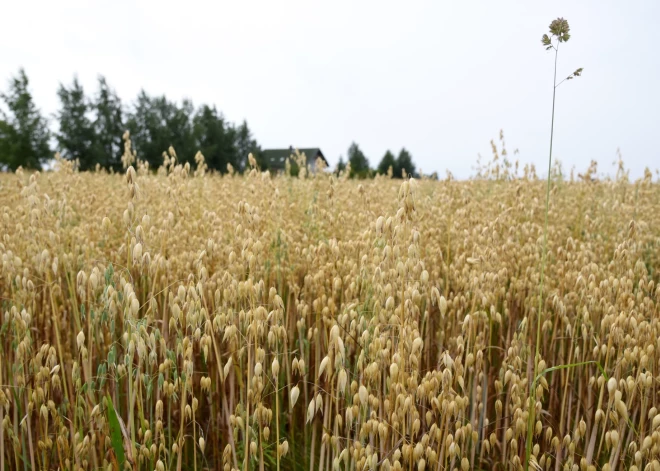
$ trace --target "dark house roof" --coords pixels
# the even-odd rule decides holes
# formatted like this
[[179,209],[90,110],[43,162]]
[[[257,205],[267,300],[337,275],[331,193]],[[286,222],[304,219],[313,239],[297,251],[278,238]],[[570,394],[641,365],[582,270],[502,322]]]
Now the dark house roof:
[[307,164],[314,167],[317,158],[321,158],[328,167],[329,165],[320,148],[297,148],[290,146],[289,148],[281,149],[267,149],[262,151],[262,154],[267,163],[270,170],[284,170],[286,159],[295,153],[296,148],[301,154],[304,153],[307,159]]

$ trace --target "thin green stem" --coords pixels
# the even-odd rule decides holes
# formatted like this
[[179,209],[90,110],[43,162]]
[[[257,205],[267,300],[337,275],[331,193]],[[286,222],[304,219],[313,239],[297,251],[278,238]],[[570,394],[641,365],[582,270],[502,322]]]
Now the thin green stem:
[[539,298],[539,304],[537,312],[537,325],[533,380],[529,398],[529,409],[527,429],[526,450],[526,454],[524,467],[525,471],[529,470],[529,462],[531,457],[533,432],[535,423],[535,414],[536,392],[541,334],[545,268],[547,257],[547,242],[548,220],[551,178],[552,153],[554,129],[554,120],[556,96],[556,82],[558,50],[559,40],[555,49],[555,58],[553,84],[553,102],[552,107],[551,130],[548,165],[546,196],[544,231],[540,277]]
[[[279,373],[274,376],[275,386],[275,404],[276,412],[275,416],[276,424],[276,467],[277,471],[280,471],[280,454],[279,449],[280,445],[279,426],[279,416],[280,412],[279,407]],[[278,359],[278,353],[279,349],[276,345],[275,358]]]

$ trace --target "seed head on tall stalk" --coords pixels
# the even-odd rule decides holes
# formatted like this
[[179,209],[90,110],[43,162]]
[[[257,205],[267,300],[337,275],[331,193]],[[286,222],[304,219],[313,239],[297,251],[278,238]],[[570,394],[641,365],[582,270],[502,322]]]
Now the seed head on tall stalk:
[[547,241],[549,205],[551,178],[552,154],[554,131],[554,120],[556,96],[556,91],[559,86],[566,81],[581,76],[583,68],[579,68],[557,84],[557,62],[559,45],[568,41],[571,37],[569,23],[563,18],[557,18],[550,23],[549,34],[544,34],[541,41],[546,50],[554,50],[555,54],[553,81],[553,93],[551,125],[547,181],[544,229],[540,280],[539,303],[537,314],[536,342],[534,362],[534,371],[529,399],[529,409],[527,429],[525,470],[529,470],[529,463],[531,458],[533,429],[535,424],[536,396],[537,381],[543,372],[538,371],[541,333],[545,267],[547,258]]

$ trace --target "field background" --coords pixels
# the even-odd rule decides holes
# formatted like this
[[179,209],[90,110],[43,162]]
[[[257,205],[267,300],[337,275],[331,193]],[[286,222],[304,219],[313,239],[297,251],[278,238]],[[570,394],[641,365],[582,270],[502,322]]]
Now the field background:
[[[137,469],[347,469],[522,469],[534,365],[546,183],[531,173],[517,179],[505,174],[472,180],[348,180],[344,175],[310,174],[295,178],[252,171],[243,176],[214,175],[171,162],[153,173],[140,165],[121,174],[81,173],[62,160],[55,172],[0,174],[0,251],[2,258],[0,285],[0,469],[116,469],[123,465]],[[659,354],[660,191],[649,175],[633,183],[623,176],[599,182],[553,174],[549,213],[548,254],[542,315],[541,369],[571,364],[576,366],[544,372],[537,391],[532,466],[550,469],[660,469]]]

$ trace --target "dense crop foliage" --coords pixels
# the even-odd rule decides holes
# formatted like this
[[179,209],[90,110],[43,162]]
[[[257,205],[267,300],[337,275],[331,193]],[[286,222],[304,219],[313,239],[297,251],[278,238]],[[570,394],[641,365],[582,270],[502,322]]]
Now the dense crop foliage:
[[[51,173],[3,175],[0,179],[0,385],[0,468],[9,470],[66,469],[195,469],[428,469],[521,469],[524,465],[529,405],[536,404],[531,469],[660,469],[660,289],[660,191],[653,179],[572,182],[553,177],[548,219],[548,251],[542,312],[537,312],[546,185],[529,172],[526,177],[452,181],[374,179],[360,182],[327,175],[273,176],[253,170],[246,176],[207,175],[200,155],[197,172],[169,157],[155,175],[139,163],[124,174],[78,173],[64,161]],[[535,367],[536,319],[542,315],[538,389],[530,392]]]

